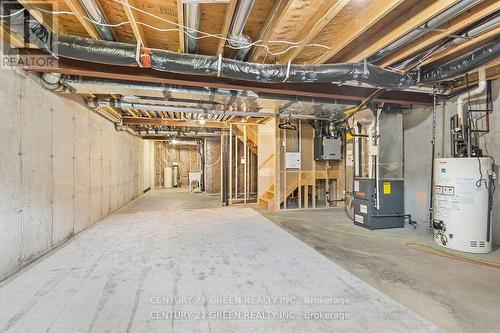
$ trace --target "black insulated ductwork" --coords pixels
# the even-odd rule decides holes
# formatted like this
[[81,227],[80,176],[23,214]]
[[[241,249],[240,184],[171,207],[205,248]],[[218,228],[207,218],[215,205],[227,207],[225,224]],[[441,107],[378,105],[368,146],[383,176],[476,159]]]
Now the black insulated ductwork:
[[291,65],[259,64],[229,59],[221,59],[217,57],[191,54],[183,54],[162,50],[142,48],[138,50],[136,45],[71,36],[54,34],[32,19],[30,26],[31,39],[40,47],[57,57],[64,57],[89,62],[122,66],[137,66],[150,67],[155,70],[168,72],[206,76],[218,76],[231,79],[272,83],[286,82],[291,83],[336,83],[340,84],[350,81],[356,81],[377,87],[393,90],[403,90],[421,83],[429,83],[452,78],[462,75],[497,58],[500,54],[499,37],[477,49],[438,67],[426,68],[405,73],[400,73],[367,63],[346,63],[311,65]]

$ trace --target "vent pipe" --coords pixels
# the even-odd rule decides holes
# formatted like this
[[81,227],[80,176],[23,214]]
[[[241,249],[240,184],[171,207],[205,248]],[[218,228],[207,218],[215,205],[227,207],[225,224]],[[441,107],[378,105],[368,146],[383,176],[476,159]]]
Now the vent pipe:
[[428,32],[430,30],[435,29],[455,17],[469,9],[481,1],[482,0],[462,0],[462,1],[439,14],[434,17],[421,26],[384,48],[380,50],[370,57],[369,57],[368,61],[372,63],[376,62],[405,45]]
[[114,36],[112,31],[110,27],[105,25],[107,22],[101,8],[99,4],[96,0],[81,0],[81,3],[86,11],[89,17],[93,22],[96,28],[99,32],[101,36],[104,40],[111,41],[115,41]]
[[486,90],[486,70],[483,65],[479,70],[478,75],[479,73],[479,79],[477,88],[471,91],[468,91],[460,95],[457,100],[457,113],[461,126],[465,125],[465,119],[467,116],[464,110],[464,103],[469,101],[471,98],[481,94]]
[[[201,8],[200,3],[185,3],[186,19],[186,25],[187,25],[185,37],[185,43],[187,47],[187,53],[198,53],[198,37],[199,33],[198,33],[200,22]],[[180,12],[179,15],[183,15]]]
[[230,46],[239,49],[236,55],[236,59],[240,60],[244,59],[251,47],[252,42],[251,38],[247,35],[243,34],[244,28],[247,22],[254,4],[256,0],[240,0],[237,6],[232,23],[231,28],[229,35],[229,42],[228,42]]

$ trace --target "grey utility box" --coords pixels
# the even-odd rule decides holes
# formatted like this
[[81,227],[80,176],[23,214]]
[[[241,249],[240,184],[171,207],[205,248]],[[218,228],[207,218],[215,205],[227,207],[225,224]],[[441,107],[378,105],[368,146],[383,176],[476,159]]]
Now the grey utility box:
[[400,179],[379,179],[379,186],[378,190],[379,198],[379,209],[376,208],[376,195],[375,180],[370,178],[354,178],[354,224],[370,229],[400,228],[404,226],[404,180]]
[[340,138],[335,138],[326,136],[314,137],[314,158],[316,161],[337,160],[342,160],[342,142]]

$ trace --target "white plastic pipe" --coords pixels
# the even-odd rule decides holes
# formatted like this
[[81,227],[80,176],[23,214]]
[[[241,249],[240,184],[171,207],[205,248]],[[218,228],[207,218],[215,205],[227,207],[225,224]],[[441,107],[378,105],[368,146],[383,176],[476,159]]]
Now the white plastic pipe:
[[466,92],[460,95],[457,100],[457,114],[461,125],[465,125],[465,120],[466,116],[464,112],[464,103],[470,98],[474,97],[483,93],[486,89],[486,70],[484,66],[479,68],[479,78],[478,87],[470,92]]

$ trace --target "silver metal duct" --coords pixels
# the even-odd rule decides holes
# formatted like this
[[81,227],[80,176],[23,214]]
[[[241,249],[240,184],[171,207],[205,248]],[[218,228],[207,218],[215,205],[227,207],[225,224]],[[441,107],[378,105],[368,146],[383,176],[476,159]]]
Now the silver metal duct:
[[[497,16],[479,25],[472,28],[466,32],[444,44],[440,46],[436,46],[435,49],[431,50],[430,54],[436,54],[445,50],[459,45],[481,34],[500,26],[500,15]],[[402,68],[406,67],[411,64],[423,61],[429,51],[425,51],[398,63],[394,67],[398,68]]]
[[142,100],[142,102],[135,103],[127,102],[121,99],[116,99],[96,98],[87,100],[87,105],[92,108],[110,106],[122,109],[129,109],[147,111],[154,111],[178,113],[214,115],[232,116],[253,117],[266,118],[273,117],[301,119],[312,119],[331,120],[331,117],[319,117],[307,114],[266,112],[238,111],[222,111],[218,110],[188,107],[182,107],[159,104],[154,104],[157,102],[153,100]]
[[479,25],[471,29],[465,33],[461,35],[461,37],[456,38],[451,41],[452,44],[457,45],[461,44],[468,40],[468,39],[473,38],[483,33],[498,27],[500,24],[500,15]]
[[[188,53],[197,53],[198,49],[198,37],[199,33],[198,32],[200,23],[201,7],[200,3],[186,3],[184,5],[186,21],[187,29],[186,27],[185,42]],[[179,15],[183,15],[180,12]]]
[[256,0],[240,0],[238,3],[237,8],[234,15],[231,27],[229,34],[229,44],[233,47],[239,49],[235,58],[240,60],[244,58],[250,49],[252,41],[249,36],[243,34],[244,28],[247,22],[254,4]]
[[46,72],[41,74],[40,78],[40,82],[43,87],[49,90],[57,92],[61,92],[66,90],[66,87],[60,82],[61,80],[62,74],[58,73],[50,73]]
[[434,17],[421,26],[407,34],[391,44],[377,52],[368,59],[370,63],[376,62],[405,45],[428,32],[431,29],[435,29],[455,17],[479,3],[482,0],[462,0],[462,1],[439,14]]
[[94,24],[103,39],[109,41],[115,41],[114,35],[110,27],[105,25],[107,22],[104,16],[101,8],[99,4],[96,0],[80,0],[90,19],[92,19],[95,23]]

